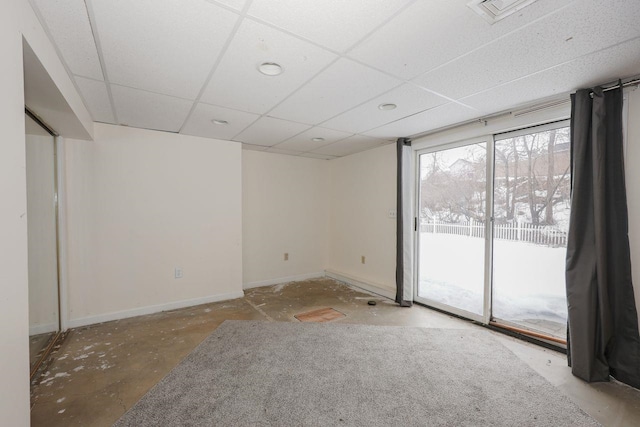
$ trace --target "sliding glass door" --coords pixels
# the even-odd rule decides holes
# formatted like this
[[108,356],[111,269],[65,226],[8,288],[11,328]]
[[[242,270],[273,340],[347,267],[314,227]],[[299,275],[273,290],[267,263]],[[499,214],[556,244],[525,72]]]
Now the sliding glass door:
[[429,151],[419,154],[419,227],[417,300],[473,319],[482,319],[485,312],[485,263],[486,258],[485,239],[487,168],[487,142],[479,142],[442,150]]
[[419,151],[417,169],[417,274],[416,301],[468,318],[487,323],[491,322],[561,341],[565,338],[567,313],[564,272],[570,201],[570,164],[568,124],[564,122],[488,137],[481,141],[470,141]]
[[495,153],[493,252],[493,317],[496,322],[519,327],[560,338],[566,338],[567,310],[565,284],[565,264],[570,205],[570,168],[569,127],[555,125],[496,136]]

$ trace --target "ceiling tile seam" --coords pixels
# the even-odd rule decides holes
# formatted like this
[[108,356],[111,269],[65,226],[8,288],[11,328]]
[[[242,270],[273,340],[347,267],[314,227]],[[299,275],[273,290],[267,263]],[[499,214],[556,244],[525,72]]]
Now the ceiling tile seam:
[[157,92],[149,90],[117,83],[110,83],[110,86],[115,86],[129,89],[133,90],[161,96],[176,99],[188,101],[193,102],[194,100],[195,99],[189,98],[179,97],[174,95],[170,95],[165,93]]
[[237,15],[241,13],[243,11],[233,8],[226,4],[216,0],[204,0],[207,2],[211,4],[219,7],[233,13]]
[[[350,56],[346,53],[342,53],[338,51],[323,45],[285,29],[278,26],[270,22],[254,16],[249,15],[245,18],[251,20],[257,23],[267,26],[278,31],[302,41],[313,45],[328,52],[338,56],[339,57],[348,59],[361,65],[379,72],[399,80],[408,81],[402,77],[376,67]],[[372,33],[366,35],[361,41],[372,35]],[[351,50],[352,48],[347,49]]]
[[302,41],[333,54],[340,56],[343,56],[341,52],[338,51],[316,42],[300,35],[278,26],[270,22],[255,16],[249,14],[244,17],[247,19],[266,26]]
[[[388,90],[378,94],[362,102],[339,113],[323,121],[318,123],[317,126],[321,126],[327,122],[331,120],[358,108],[380,97],[385,95],[390,92],[399,88],[407,82],[403,82],[398,85],[393,87]],[[356,132],[353,134],[358,134],[362,133],[367,132],[372,129]],[[328,126],[323,126],[329,129],[344,132],[340,130],[332,128]]]
[[93,122],[95,119],[92,112],[89,108],[88,103],[81,91],[69,66],[66,61],[53,37],[52,33],[39,9],[32,0],[28,0],[30,5],[42,27],[57,56],[71,81],[85,108],[91,117]]
[[369,38],[375,33],[388,24],[394,19],[408,8],[414,4],[418,0],[409,0],[405,5],[389,16],[367,33],[362,38],[346,49],[344,50],[344,54],[346,55],[358,46]]
[[430,89],[416,82],[410,81],[411,82],[406,82],[420,89],[431,93],[447,100],[451,103],[454,103],[467,108],[476,109],[464,103],[458,99],[455,99],[432,89]]
[[[428,108],[395,120],[393,120],[385,124],[376,127],[365,132],[369,132],[371,131],[391,124],[414,116],[420,114],[424,113],[428,111],[443,107],[452,104],[450,103],[445,103],[447,104],[442,104],[438,106]],[[479,112],[477,109],[471,107],[467,107],[470,109]],[[407,137],[410,135],[401,135],[397,137]]]
[[[309,131],[309,130],[314,128],[315,126],[313,127],[295,135],[272,146],[269,148],[277,148],[277,145],[280,145],[285,143],[291,140],[302,133]],[[315,148],[320,148],[326,146],[327,146],[336,142],[342,141],[355,135],[356,134],[351,134],[347,136],[331,142],[327,142],[326,144],[321,145]],[[301,153],[306,153],[311,151],[313,150],[308,150],[304,151],[301,151]]]
[[506,85],[517,82],[524,79],[558,68],[580,60],[589,56],[597,54],[616,47],[636,40],[640,40],[640,36],[636,36],[614,44],[579,56],[574,58],[534,72],[516,78],[499,84],[472,94],[467,95],[460,100],[463,100],[489,92]]
[[[341,142],[354,136],[361,136],[368,139],[375,140],[379,140],[381,139],[370,136],[357,133],[355,133],[345,138],[344,138],[334,141],[322,146],[314,148],[313,150],[303,151],[302,154],[310,154],[308,153],[314,154],[316,154],[312,152],[321,148],[326,148],[332,145],[335,145]],[[384,141],[384,143],[378,145],[378,147],[382,145],[386,145],[387,142],[383,140],[380,141]],[[371,147],[374,148],[376,147]],[[341,156],[336,156],[339,157]]]
[[[319,71],[304,82],[301,85],[291,92],[279,102],[277,103],[267,111],[259,116],[257,119],[247,126],[233,137],[234,138],[238,137],[239,135],[254,124],[260,119],[264,117],[268,117],[292,122],[297,123],[290,120],[279,118],[281,117],[270,116],[269,114],[280,105],[286,101],[292,96],[321,74],[338,61],[341,58],[338,56],[324,67],[319,70]],[[302,123],[298,123],[309,126],[313,126],[316,124]]]
[[85,7],[93,37],[101,69],[106,87],[111,109],[115,123],[120,124],[115,106],[115,104],[107,72],[99,36],[98,29],[92,4],[91,5],[91,0],[84,0]]
[[460,59],[470,55],[503,39],[509,37],[518,32],[548,18],[548,17],[558,13],[580,1],[581,0],[575,0],[551,12],[545,14],[532,21],[512,30],[489,41],[477,47],[432,68],[420,73],[410,79],[412,81],[423,76],[446,66]]
[[251,5],[253,0],[247,0],[241,12],[233,11],[238,16],[233,28],[229,34],[225,43],[205,80],[186,117],[178,131],[180,133],[188,122],[193,114],[197,106],[212,78],[229,48],[248,10]]

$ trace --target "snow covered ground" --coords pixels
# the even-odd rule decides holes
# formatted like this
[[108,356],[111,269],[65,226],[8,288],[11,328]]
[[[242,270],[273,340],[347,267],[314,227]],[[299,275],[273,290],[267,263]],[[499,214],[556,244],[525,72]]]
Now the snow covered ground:
[[[565,337],[567,312],[565,292],[565,248],[555,248],[514,241],[494,240],[493,316],[497,318],[562,337]],[[478,314],[482,313],[484,282],[484,239],[446,234],[421,233],[418,295]]]

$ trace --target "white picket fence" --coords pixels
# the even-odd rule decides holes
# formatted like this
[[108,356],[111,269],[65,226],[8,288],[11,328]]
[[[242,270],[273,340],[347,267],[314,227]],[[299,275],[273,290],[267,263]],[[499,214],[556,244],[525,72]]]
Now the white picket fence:
[[[550,226],[542,226],[520,222],[505,224],[494,224],[493,230],[495,239],[514,241],[519,241],[541,245],[555,247],[566,247],[567,243],[567,233]],[[432,219],[431,220],[422,218],[420,229],[422,233],[429,233],[448,234],[480,238],[485,238],[485,223],[473,220],[454,223],[449,223]]]

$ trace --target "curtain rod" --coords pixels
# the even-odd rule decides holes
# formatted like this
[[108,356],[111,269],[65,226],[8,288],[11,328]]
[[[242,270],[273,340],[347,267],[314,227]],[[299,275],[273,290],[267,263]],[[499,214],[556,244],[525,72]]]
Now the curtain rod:
[[623,88],[631,86],[639,86],[640,84],[640,78],[635,78],[633,79],[623,83],[618,82],[612,85],[613,86],[608,86],[603,88],[603,92],[609,91],[612,90],[619,88]]

